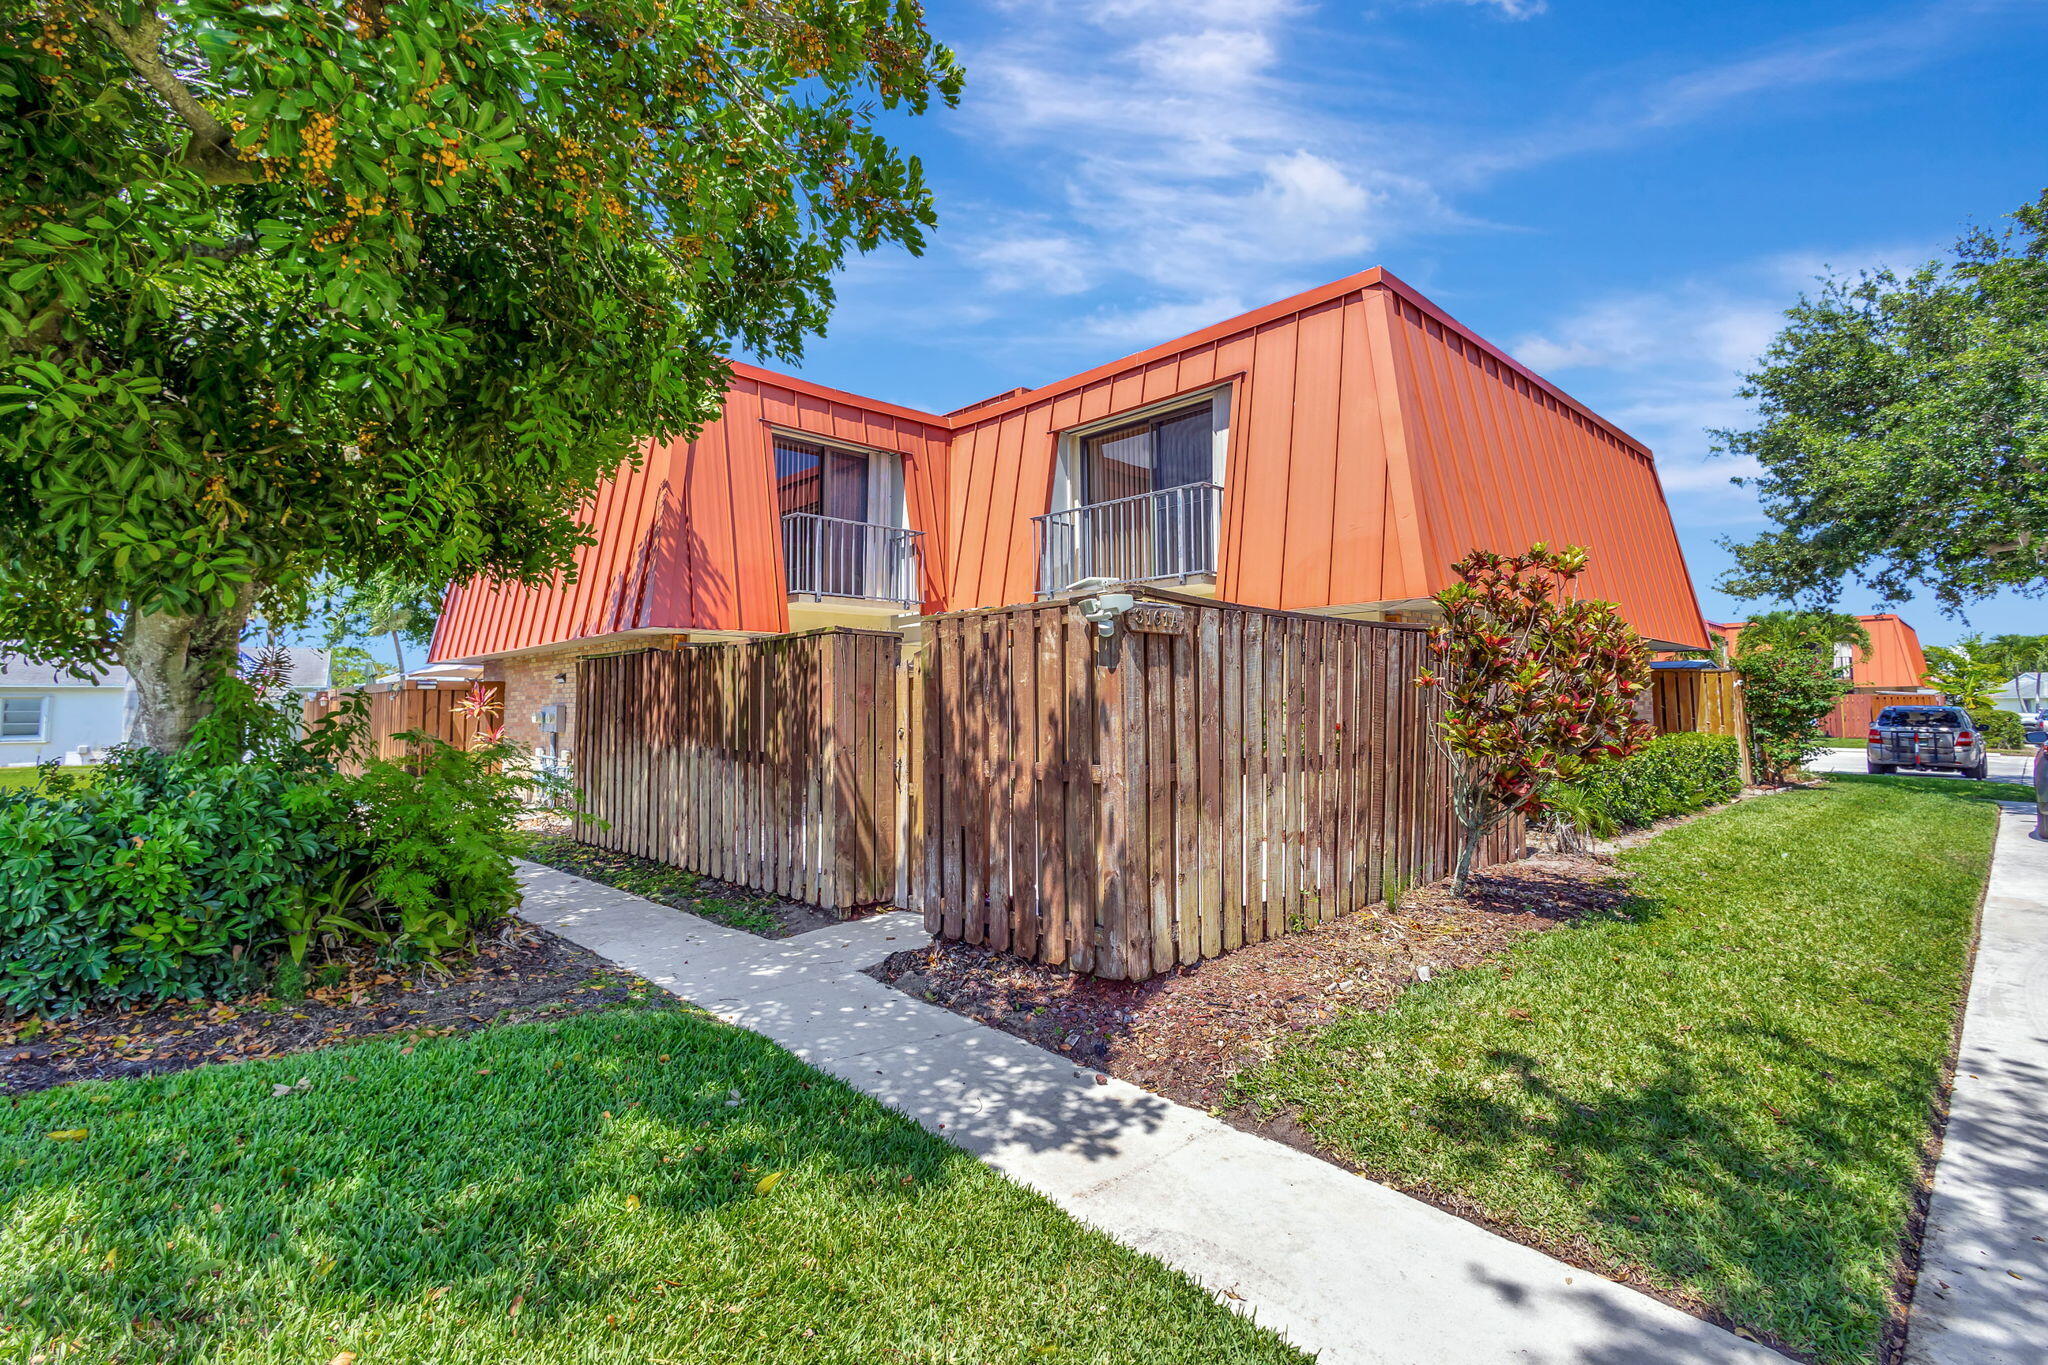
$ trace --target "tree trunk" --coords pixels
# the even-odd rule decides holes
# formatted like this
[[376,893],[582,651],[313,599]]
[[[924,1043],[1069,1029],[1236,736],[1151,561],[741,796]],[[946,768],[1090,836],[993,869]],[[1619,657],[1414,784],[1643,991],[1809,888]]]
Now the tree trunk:
[[1451,884],[1452,895],[1463,896],[1466,891],[1478,848],[1483,840],[1485,832],[1483,816],[1476,821],[1468,816],[1461,823],[1461,837]]
[[186,746],[194,726],[212,710],[207,688],[235,669],[240,640],[250,612],[247,596],[222,613],[188,617],[146,612],[131,615],[123,644],[122,661],[134,683],[137,709],[128,742],[171,754]]
[[404,652],[399,631],[393,630],[390,634],[396,655],[397,669],[402,682],[407,671]]

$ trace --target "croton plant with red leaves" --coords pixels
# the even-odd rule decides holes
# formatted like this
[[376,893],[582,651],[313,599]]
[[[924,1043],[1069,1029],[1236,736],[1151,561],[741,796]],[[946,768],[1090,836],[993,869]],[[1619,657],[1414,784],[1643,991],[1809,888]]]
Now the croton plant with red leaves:
[[1443,613],[1430,638],[1431,663],[1416,682],[1441,691],[1445,704],[1438,735],[1451,757],[1453,809],[1463,832],[1452,887],[1460,895],[1466,888],[1476,851],[1488,833],[1517,813],[1534,816],[1545,809],[1544,794],[1551,783],[1576,781],[1597,764],[1632,754],[1653,731],[1637,718],[1634,701],[1649,684],[1649,650],[1611,603],[1573,598],[1571,587],[1587,566],[1587,552],[1575,546],[1556,551],[1541,542],[1513,557],[1476,549],[1452,567],[1458,581],[1433,597]]

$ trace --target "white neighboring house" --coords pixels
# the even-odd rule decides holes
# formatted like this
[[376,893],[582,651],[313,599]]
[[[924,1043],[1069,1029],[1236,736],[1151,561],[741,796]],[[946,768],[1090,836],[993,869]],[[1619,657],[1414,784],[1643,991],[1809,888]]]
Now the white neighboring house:
[[96,761],[103,751],[121,742],[127,733],[129,677],[117,667],[98,673],[80,673],[52,665],[34,663],[16,654],[0,654],[0,766],[17,766],[53,760],[72,763]]
[[[132,681],[124,669],[113,667],[97,672],[77,672],[57,666],[33,662],[18,654],[0,652],[0,766],[23,766],[52,760],[70,764],[98,762],[110,748],[127,741],[135,711]],[[328,651],[293,647],[289,686],[302,696],[325,689],[329,678]],[[245,650],[245,665],[254,657]]]

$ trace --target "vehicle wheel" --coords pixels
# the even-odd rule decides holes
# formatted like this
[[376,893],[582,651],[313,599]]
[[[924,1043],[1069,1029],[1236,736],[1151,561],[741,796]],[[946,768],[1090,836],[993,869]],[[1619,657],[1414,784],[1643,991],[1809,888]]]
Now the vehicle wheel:
[[1978,765],[1967,774],[1970,778],[1981,781],[1988,780],[1988,755],[1978,761]]
[[1894,773],[1896,765],[1867,761],[1867,772],[1874,775],[1890,775]]

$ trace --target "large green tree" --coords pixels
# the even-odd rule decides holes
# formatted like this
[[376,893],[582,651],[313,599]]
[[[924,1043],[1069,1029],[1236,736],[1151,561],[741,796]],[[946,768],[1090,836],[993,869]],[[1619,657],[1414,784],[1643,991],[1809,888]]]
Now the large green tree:
[[956,95],[959,72],[909,0],[192,0],[0,1],[0,635],[49,660],[126,664],[139,683],[139,739],[164,750],[181,745],[254,610],[276,622],[302,614],[316,585],[383,574],[417,586],[479,573],[531,585],[567,569],[578,538],[574,505],[644,439],[688,432],[717,411],[729,346],[788,358],[826,321],[832,274],[849,252],[892,242],[917,250],[933,212],[919,165],[882,136],[882,120]]
[[2048,191],[2018,212],[2009,233],[1971,232],[1948,258],[1902,276],[1887,270],[1831,279],[1789,311],[1785,327],[1740,392],[1757,406],[1760,421],[1752,429],[1716,433],[1723,452],[1755,459],[1763,472],[1748,480],[1777,528],[1746,543],[1730,543],[1737,565],[1722,584],[1737,595],[1832,602],[1849,579],[1891,600],[1926,589],[1951,609],[2007,588],[2033,594],[2048,586]]

